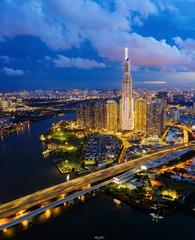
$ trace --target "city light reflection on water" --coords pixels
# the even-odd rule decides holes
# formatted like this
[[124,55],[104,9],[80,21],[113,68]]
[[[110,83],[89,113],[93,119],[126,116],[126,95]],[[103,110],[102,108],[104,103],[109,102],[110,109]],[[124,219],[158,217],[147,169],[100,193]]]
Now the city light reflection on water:
[[[36,216],[29,220],[25,220],[21,222],[21,223],[9,228],[4,229],[0,234],[0,239],[8,239],[13,238],[18,235],[23,231],[25,231],[27,230],[34,225],[38,225],[47,223],[49,221],[53,221],[51,220],[58,217],[62,214],[69,209],[74,205],[74,201],[69,202],[71,203],[65,203],[62,205],[54,207],[55,208],[48,209],[44,212]],[[83,197],[79,200],[75,202],[80,203],[81,203],[85,201],[85,198]]]
[[65,210],[64,204],[63,206],[59,206],[51,209],[48,209],[44,212],[36,216],[29,220],[25,220],[15,226],[8,228],[4,229],[1,233],[0,236],[0,240],[1,238],[5,239],[9,239],[14,237],[20,233],[20,232],[28,230],[30,226],[42,224],[46,223],[56,217],[60,216],[61,213],[62,215],[64,208]]

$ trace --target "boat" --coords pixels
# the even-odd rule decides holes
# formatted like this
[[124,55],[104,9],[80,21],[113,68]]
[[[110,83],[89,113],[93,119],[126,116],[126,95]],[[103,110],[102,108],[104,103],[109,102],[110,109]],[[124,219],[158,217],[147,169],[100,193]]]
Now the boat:
[[161,220],[165,218],[164,217],[159,215],[159,214],[154,213],[150,213],[150,215],[152,218],[152,220],[156,222]]

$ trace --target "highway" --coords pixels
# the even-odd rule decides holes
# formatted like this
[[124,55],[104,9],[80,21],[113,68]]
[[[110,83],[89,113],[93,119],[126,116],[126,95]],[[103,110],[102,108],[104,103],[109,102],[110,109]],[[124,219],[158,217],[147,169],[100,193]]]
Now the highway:
[[[84,187],[88,186],[88,191],[90,188],[89,184],[93,184],[110,179],[114,176],[118,175],[122,173],[138,166],[146,162],[152,161],[157,158],[167,155],[170,153],[175,152],[195,146],[195,142],[189,143],[182,146],[174,146],[167,149],[161,150],[156,153],[153,153],[145,156],[125,163],[89,174],[85,176],[80,177],[67,182],[62,183],[31,194],[20,198],[10,202],[0,205],[0,225],[4,225],[3,222],[10,221],[9,217],[15,217],[19,212],[27,211],[22,214],[29,214],[29,211],[38,211],[38,209],[44,209],[40,206],[44,206],[48,207],[49,201],[53,201],[54,202],[61,198],[65,193],[65,196],[69,195],[74,196],[75,191],[82,191]],[[32,207],[37,207],[37,210],[31,210]]]
[[12,219],[11,220],[1,225],[0,226],[0,231],[4,229],[6,229],[22,222],[30,219],[44,212],[48,209],[53,208],[61,204],[63,204],[71,201],[78,198],[79,197],[96,190],[112,182],[112,179],[111,179],[104,182],[89,188],[89,189],[84,190],[80,191],[62,199],[60,199],[45,206],[41,207],[37,209],[20,216]]

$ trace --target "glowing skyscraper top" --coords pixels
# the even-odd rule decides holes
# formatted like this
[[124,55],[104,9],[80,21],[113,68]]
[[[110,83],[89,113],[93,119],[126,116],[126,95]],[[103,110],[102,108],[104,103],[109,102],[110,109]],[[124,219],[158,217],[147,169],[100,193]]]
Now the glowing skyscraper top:
[[129,59],[128,58],[128,48],[125,48],[125,60]]

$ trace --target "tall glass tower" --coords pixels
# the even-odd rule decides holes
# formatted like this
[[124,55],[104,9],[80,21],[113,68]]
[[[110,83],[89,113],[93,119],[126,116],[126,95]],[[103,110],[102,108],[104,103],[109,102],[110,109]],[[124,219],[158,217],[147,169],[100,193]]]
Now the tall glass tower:
[[124,71],[124,77],[122,85],[122,94],[121,105],[122,103],[121,110],[122,112],[121,127],[123,131],[129,130],[133,130],[133,109],[132,90],[132,79],[130,75],[130,61],[128,55],[128,48],[125,48],[125,52]]

